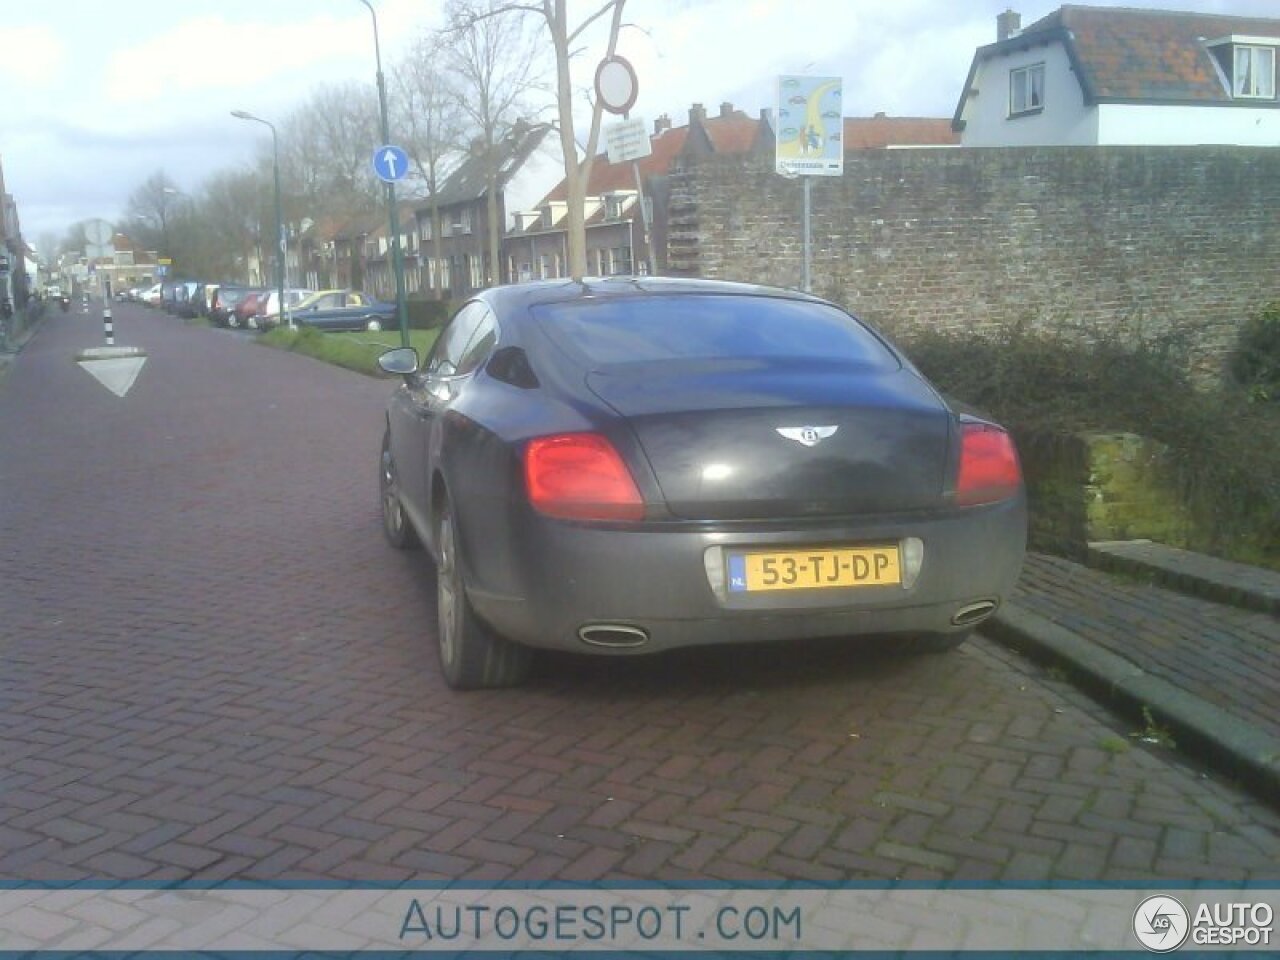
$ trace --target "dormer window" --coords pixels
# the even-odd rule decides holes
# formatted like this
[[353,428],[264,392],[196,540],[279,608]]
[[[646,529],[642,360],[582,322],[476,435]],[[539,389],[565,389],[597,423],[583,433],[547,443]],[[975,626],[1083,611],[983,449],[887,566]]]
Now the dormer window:
[[1275,99],[1276,94],[1275,75],[1275,48],[1266,46],[1236,45],[1234,51],[1233,95],[1239,98],[1262,99]]
[[1009,112],[1010,117],[1042,112],[1044,101],[1044,62],[1010,70],[1010,89]]
[[1231,35],[1206,42],[1206,46],[1212,55],[1223,84],[1234,100],[1276,100],[1276,49],[1280,44],[1280,38]]

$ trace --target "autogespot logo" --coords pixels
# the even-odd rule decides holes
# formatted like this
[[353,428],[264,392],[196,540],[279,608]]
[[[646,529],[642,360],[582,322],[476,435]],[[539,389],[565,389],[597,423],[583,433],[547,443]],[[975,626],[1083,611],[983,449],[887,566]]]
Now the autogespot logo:
[[1141,944],[1150,951],[1158,953],[1170,952],[1180,947],[1187,940],[1190,924],[1190,917],[1184,906],[1175,898],[1163,895],[1148,897],[1141,903],[1134,914],[1133,923],[1134,933]]

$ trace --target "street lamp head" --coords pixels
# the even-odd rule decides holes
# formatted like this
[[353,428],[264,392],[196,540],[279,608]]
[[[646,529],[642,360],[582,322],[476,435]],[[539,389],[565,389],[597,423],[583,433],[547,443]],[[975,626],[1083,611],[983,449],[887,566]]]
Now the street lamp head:
[[231,115],[236,118],[248,120],[257,119],[247,112],[242,110],[231,110]]

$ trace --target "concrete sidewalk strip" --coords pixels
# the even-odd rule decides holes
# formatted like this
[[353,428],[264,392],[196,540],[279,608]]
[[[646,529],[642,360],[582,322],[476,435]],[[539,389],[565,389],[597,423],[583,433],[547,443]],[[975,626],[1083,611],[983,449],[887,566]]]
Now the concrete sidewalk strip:
[[1088,564],[1103,570],[1149,576],[1162,585],[1219,602],[1280,615],[1280,572],[1225,560],[1145,540],[1091,542],[1088,546]]
[[1153,720],[1168,725],[1182,742],[1199,748],[1210,763],[1246,780],[1273,798],[1280,789],[1280,742],[1266,732],[1148,672],[1046,618],[1015,604],[1008,604],[984,628],[984,633],[1027,653],[1062,664],[1078,674],[1091,688],[1105,693],[1139,715],[1145,708]]

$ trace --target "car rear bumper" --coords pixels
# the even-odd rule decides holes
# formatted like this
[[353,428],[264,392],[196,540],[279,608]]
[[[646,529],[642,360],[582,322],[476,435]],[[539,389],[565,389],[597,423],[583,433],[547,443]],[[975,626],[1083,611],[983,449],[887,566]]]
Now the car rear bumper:
[[[488,563],[494,541],[468,543],[468,554],[483,559],[468,564],[469,595],[478,614],[501,633],[528,646],[598,653],[645,653],[696,645],[854,635],[956,633],[973,626],[955,617],[978,603],[977,620],[999,608],[1016,582],[1025,550],[1026,504],[1022,496],[999,504],[950,511],[945,514],[797,527],[669,524],[660,529],[621,528],[609,529],[524,515],[509,526],[509,541],[500,562]],[[721,557],[738,549],[828,548],[901,542],[910,537],[924,542],[923,560],[914,584],[744,594],[728,591]]]

